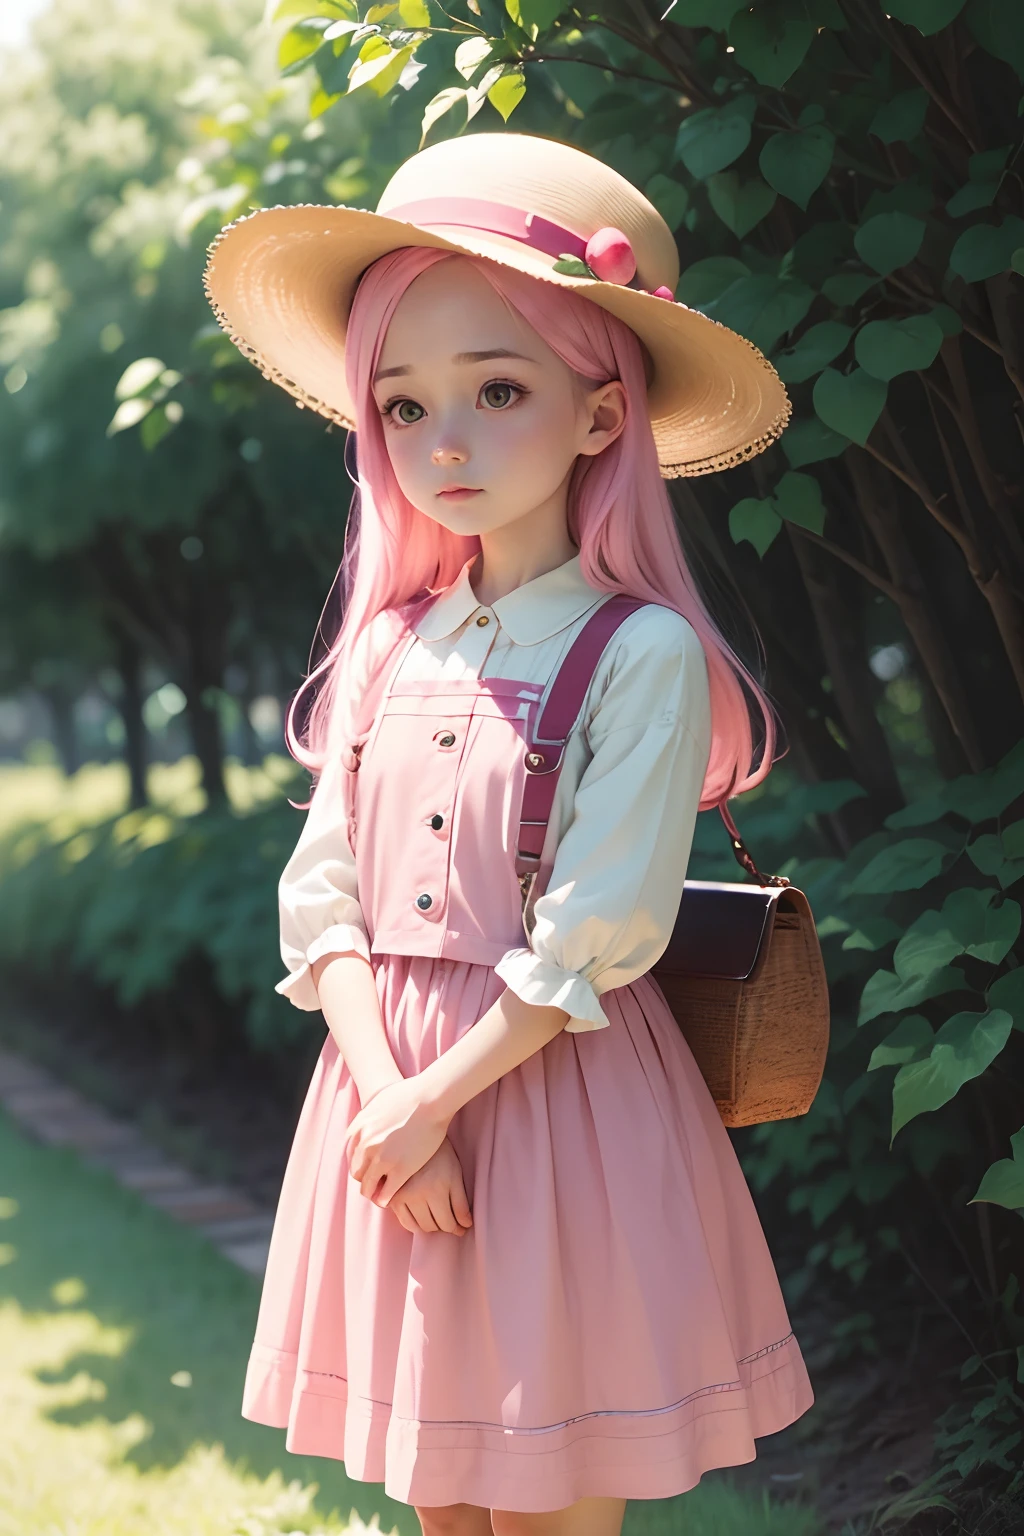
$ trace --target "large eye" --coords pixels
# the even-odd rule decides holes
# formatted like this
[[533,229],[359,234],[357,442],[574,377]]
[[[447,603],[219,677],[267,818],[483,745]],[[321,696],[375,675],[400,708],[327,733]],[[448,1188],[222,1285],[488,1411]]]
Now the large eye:
[[495,381],[485,385],[481,393],[484,401],[490,409],[502,409],[510,403],[517,392],[515,386],[508,383]]
[[398,418],[403,424],[410,425],[421,419],[424,414],[423,408],[416,402],[410,399],[398,401],[392,408],[392,412],[397,414]]

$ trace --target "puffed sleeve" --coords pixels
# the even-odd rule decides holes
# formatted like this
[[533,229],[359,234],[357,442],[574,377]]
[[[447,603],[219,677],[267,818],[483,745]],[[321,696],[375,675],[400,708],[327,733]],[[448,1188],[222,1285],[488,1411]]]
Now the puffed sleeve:
[[321,1004],[309,970],[313,962],[327,954],[354,951],[369,960],[370,951],[367,931],[357,896],[355,861],[348,834],[348,822],[342,789],[342,777],[346,770],[336,756],[328,762],[318,782],[306,820],[296,846],[282,874],[279,885],[280,943],[282,958],[290,973],[275,988],[301,1010],[315,1011]]
[[667,947],[680,902],[710,747],[710,702],[704,649],[689,623],[673,611],[652,604],[626,621],[599,664],[583,718],[591,757],[577,786],[570,821],[558,844],[546,891],[536,902],[528,948],[510,949],[495,968],[506,985],[527,1003],[563,1008],[571,1015],[564,1028],[576,1033],[608,1026],[600,994],[633,981],[652,967]]

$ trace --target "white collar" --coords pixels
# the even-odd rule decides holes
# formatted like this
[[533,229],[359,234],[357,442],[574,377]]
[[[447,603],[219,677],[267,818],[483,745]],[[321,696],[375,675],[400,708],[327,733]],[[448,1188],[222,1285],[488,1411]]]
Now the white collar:
[[469,572],[477,556],[467,561],[456,580],[442,592],[413,627],[418,637],[428,642],[437,641],[453,633],[477,612],[492,614],[515,645],[531,645],[547,639],[565,629],[607,595],[589,585],[582,574],[578,553],[567,562],[517,587],[488,607],[481,605],[473,589]]

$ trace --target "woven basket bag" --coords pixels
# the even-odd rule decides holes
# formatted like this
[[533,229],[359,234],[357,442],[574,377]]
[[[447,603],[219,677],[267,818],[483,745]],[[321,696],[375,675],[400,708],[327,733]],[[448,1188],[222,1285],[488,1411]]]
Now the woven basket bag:
[[[756,884],[686,881],[676,923],[666,950],[652,971],[705,1079],[725,1125],[738,1127],[799,1116],[809,1109],[822,1079],[829,1038],[829,997],[820,946],[808,899],[783,877],[761,875],[723,803],[718,806],[737,860]],[[540,894],[548,872],[541,869],[541,855],[566,741],[577,720],[598,660],[617,627],[643,603],[616,595],[601,605],[586,623],[564,659],[526,744],[526,776],[516,859],[526,919],[528,901]]]

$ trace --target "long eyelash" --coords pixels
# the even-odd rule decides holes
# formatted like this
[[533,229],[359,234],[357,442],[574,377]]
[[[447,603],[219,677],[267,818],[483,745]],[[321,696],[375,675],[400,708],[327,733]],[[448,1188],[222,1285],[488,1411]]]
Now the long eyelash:
[[[502,378],[494,378],[487,381],[481,388],[480,392],[496,384],[503,384],[515,390],[519,398],[510,405],[504,409],[511,409],[532,393],[530,389],[510,379]],[[379,408],[379,414],[384,418],[392,418],[392,413],[396,406],[411,397],[398,396],[391,399]],[[414,424],[405,422],[406,426]]]

